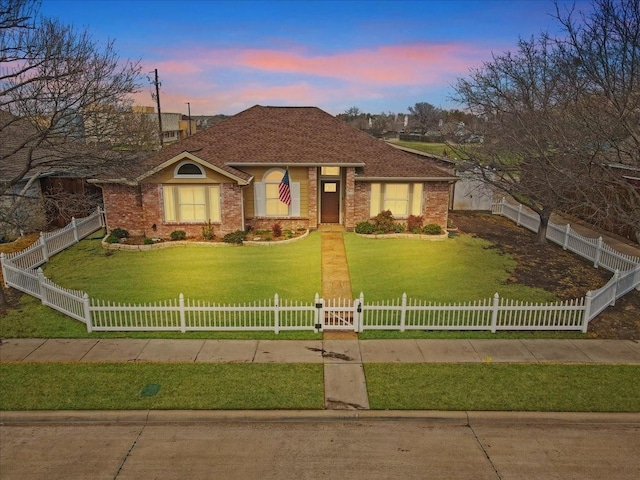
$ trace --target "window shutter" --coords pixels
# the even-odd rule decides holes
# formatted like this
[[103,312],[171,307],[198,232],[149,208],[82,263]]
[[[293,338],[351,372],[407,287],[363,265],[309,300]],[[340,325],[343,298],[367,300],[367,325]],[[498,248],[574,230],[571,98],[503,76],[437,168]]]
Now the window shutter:
[[300,216],[300,182],[290,182],[291,195],[290,216],[296,217]]
[[265,216],[265,204],[266,200],[265,195],[265,187],[264,183],[260,182],[256,182],[254,189],[254,215],[257,217]]

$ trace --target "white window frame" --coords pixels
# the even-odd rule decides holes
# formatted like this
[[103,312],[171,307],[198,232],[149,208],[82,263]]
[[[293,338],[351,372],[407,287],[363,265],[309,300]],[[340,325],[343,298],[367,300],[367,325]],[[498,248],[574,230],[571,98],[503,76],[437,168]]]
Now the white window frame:
[[[175,167],[174,172],[174,178],[207,178],[204,170],[201,166],[196,163],[192,161],[182,161]],[[180,174],[179,171],[184,165],[189,165],[194,166],[198,168],[200,172],[199,174]]]
[[[287,213],[268,214],[267,211],[268,202],[279,202],[283,205],[287,205],[279,201],[279,194],[276,196],[280,182],[285,173],[285,169],[279,168],[271,168],[265,172],[262,178],[262,182],[256,182],[254,185],[254,215],[258,217],[283,218],[300,217],[300,183],[292,181],[290,172],[291,203],[287,208]],[[272,196],[267,198],[268,186],[271,186]],[[277,173],[274,178],[270,178],[273,173]]]
[[[423,183],[371,183],[370,217],[374,217],[379,213],[383,211],[390,210],[395,218],[407,218],[411,215],[422,216],[423,188]],[[387,194],[387,187],[390,185],[407,185],[407,195],[403,198],[390,198]],[[406,207],[405,211],[401,213],[395,212],[389,206],[389,202],[402,202],[406,202]]]
[[[221,189],[220,185],[200,185],[186,184],[184,185],[163,185],[163,195],[164,221],[167,223],[179,223],[202,224],[208,222],[217,223],[221,223],[221,202],[220,197]],[[181,191],[187,194],[187,189],[201,189],[202,203],[188,203],[182,200]],[[187,218],[183,213],[183,208],[189,206],[203,206],[204,214],[203,218]]]

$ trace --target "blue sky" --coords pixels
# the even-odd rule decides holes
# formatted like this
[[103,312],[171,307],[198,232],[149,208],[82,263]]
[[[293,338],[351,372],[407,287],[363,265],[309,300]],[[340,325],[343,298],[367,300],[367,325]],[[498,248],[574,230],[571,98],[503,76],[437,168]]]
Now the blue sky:
[[[470,69],[491,59],[491,54],[515,50],[518,39],[534,37],[545,31],[559,35],[558,23],[550,17],[555,8],[552,0],[344,1],[303,1],[119,0],[42,0],[41,13],[89,31],[98,43],[113,40],[120,57],[140,60],[145,73],[159,69],[162,111],[186,113],[189,101],[192,115],[234,114],[256,104],[270,105],[317,106],[335,115],[355,106],[367,113],[393,112],[403,113],[417,102],[427,102],[442,108],[459,108],[450,98],[456,79],[467,75]],[[153,105],[150,84],[145,83],[135,98],[138,105]],[[588,9],[589,1],[576,0],[577,9]],[[561,8],[574,2],[561,0]]]

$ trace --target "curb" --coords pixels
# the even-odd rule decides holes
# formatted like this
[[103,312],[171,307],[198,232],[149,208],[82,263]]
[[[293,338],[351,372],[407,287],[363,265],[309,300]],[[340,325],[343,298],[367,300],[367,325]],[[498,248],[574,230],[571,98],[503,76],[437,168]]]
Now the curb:
[[572,412],[516,412],[482,411],[401,411],[387,410],[381,411],[307,410],[164,410],[134,410],[124,411],[0,411],[0,425],[5,426],[15,425],[106,424],[177,424],[245,422],[249,423],[317,422],[380,421],[421,421],[432,424],[443,424],[463,426],[509,424],[525,425],[538,424],[572,424],[587,425],[610,424],[624,424],[640,426],[640,413]]

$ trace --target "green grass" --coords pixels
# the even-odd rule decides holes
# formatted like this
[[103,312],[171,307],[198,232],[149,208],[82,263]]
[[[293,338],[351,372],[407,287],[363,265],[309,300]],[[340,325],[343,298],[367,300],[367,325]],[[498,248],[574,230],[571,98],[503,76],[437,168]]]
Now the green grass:
[[189,299],[231,303],[270,299],[277,293],[281,298],[312,301],[316,292],[321,291],[320,258],[320,233],[314,232],[304,239],[290,244],[269,246],[226,246],[216,247],[198,246],[178,247],[144,251],[115,251],[102,249],[98,238],[94,236],[54,256],[44,267],[45,275],[57,283],[67,288],[85,291],[93,298],[104,300],[133,303],[162,301],[177,298],[181,292]]
[[448,145],[444,143],[426,143],[422,142],[402,141],[397,141],[396,144],[409,148],[416,150],[422,151],[433,154],[439,156],[446,156],[453,157],[454,153]]
[[[323,366],[319,364],[194,364],[179,363],[165,364],[138,363],[134,364],[67,364],[1,363],[0,368],[0,410],[120,410],[149,409],[322,409],[324,404],[323,383]],[[364,364],[371,409],[380,410],[525,411],[610,412],[640,412],[640,387],[637,381],[640,367],[627,365],[480,364]],[[160,385],[156,395],[143,396],[144,388],[151,385]]]
[[529,411],[640,412],[640,385],[637,380],[640,373],[640,367],[623,365],[569,365],[511,364],[452,365],[434,364],[365,364],[365,371],[371,409],[482,411]]
[[372,240],[348,232],[345,236],[345,244],[354,297],[364,292],[365,300],[384,300],[400,298],[404,292],[410,298],[444,303],[473,301],[492,298],[497,291],[501,297],[536,302],[556,301],[556,297],[548,291],[507,282],[510,274],[517,267],[514,258],[502,253],[485,240],[464,235],[440,241],[425,241],[414,239],[386,239]]
[[[319,409],[324,405],[322,365],[300,364],[37,364],[2,363],[0,367],[0,410],[81,410],[184,409]],[[159,385],[160,389],[154,396],[143,396],[143,389],[148,385]]]

